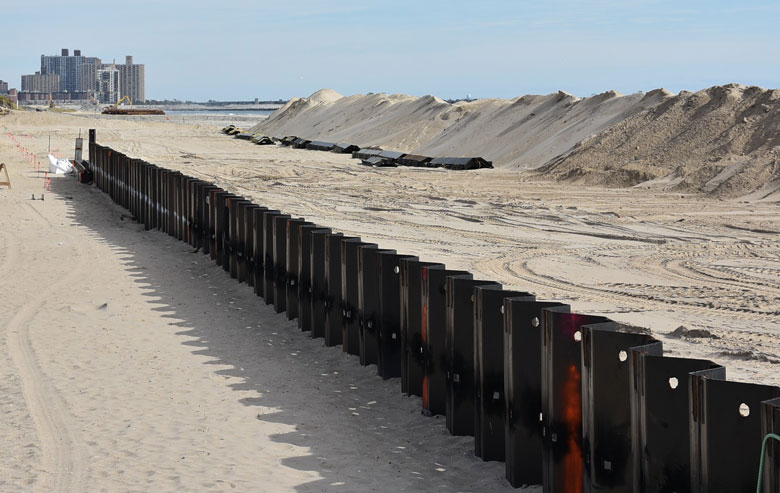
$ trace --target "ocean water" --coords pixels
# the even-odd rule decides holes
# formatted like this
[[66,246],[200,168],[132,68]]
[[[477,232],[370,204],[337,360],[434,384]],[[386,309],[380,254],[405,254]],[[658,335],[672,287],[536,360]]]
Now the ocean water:
[[231,124],[243,129],[248,129],[268,117],[275,110],[253,110],[217,109],[213,110],[199,109],[192,110],[165,110],[166,114],[165,116],[156,117],[157,119],[179,123],[197,124],[224,127]]
[[190,115],[213,116],[218,116],[221,118],[233,116],[252,117],[266,117],[273,113],[274,110],[239,110],[231,109],[227,110],[221,109],[195,109],[191,110],[165,110],[167,115]]

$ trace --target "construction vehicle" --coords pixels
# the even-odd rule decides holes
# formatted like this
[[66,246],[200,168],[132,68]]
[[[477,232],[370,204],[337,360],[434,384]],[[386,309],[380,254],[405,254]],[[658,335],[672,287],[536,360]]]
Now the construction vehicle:
[[133,106],[133,104],[129,96],[125,95],[117,101],[117,103],[113,105],[114,109],[118,108],[123,102],[127,101],[130,105],[131,109]]
[[[117,101],[117,103],[112,106],[105,107],[101,114],[124,115],[165,115],[164,111],[159,109],[133,109],[133,104],[129,96],[125,95]],[[118,107],[125,101],[129,103],[131,107],[128,109]]]

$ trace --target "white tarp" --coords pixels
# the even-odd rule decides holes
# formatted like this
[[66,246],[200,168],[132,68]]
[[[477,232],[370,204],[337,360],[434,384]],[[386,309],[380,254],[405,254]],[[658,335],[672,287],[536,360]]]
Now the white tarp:
[[50,154],[48,156],[50,162],[49,167],[49,172],[55,174],[68,174],[75,172],[74,167],[70,161],[66,159],[59,159]]

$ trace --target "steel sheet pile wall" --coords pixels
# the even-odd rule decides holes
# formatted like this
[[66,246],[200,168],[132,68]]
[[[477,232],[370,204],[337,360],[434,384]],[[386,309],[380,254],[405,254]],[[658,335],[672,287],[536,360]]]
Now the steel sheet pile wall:
[[[256,294],[312,336],[358,357],[361,365],[377,365],[377,375],[385,379],[400,377],[402,393],[422,397],[421,410],[425,415],[445,414],[448,431],[454,435],[475,435],[475,454],[485,460],[506,461],[506,478],[512,486],[543,483],[546,492],[634,491],[639,492],[751,492],[756,485],[763,436],[780,431],[780,387],[726,381],[725,368],[710,361],[664,356],[662,344],[647,334],[630,331],[603,317],[571,313],[567,305],[537,299],[530,293],[506,290],[490,280],[475,280],[471,274],[365,242],[260,205],[207,182],[134,159],[96,143],[90,131],[90,164],[95,184],[149,229],[158,229],[204,252],[236,280],[252,286]],[[780,444],[768,444],[763,485],[765,492],[780,493]]]

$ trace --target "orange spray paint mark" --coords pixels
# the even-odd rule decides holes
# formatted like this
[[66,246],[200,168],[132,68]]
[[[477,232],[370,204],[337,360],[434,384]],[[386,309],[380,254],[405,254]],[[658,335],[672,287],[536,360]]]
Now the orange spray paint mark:
[[567,430],[567,452],[563,460],[564,472],[564,492],[569,493],[582,493],[584,485],[583,481],[584,467],[580,437],[582,425],[581,394],[581,378],[580,369],[572,363],[569,368],[569,373],[563,389],[564,403],[564,420]]

